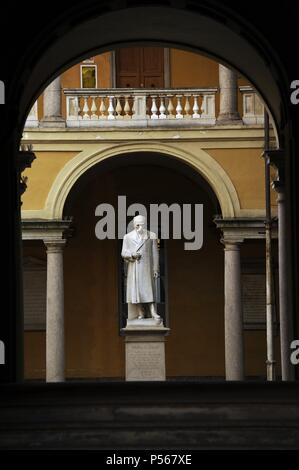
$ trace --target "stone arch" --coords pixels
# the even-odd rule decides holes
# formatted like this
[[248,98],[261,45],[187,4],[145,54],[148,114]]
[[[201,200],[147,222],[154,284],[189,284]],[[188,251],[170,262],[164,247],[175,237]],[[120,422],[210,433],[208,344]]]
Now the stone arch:
[[150,142],[143,143],[128,143],[121,145],[114,145],[102,150],[95,148],[82,151],[65,165],[56,177],[49,192],[44,209],[40,211],[24,211],[23,216],[25,219],[31,217],[35,214],[35,218],[52,219],[61,219],[63,215],[64,204],[73,186],[80,177],[93,166],[111,157],[120,157],[126,154],[140,152],[153,152],[161,154],[171,158],[175,158],[184,163],[190,166],[202,176],[212,188],[219,202],[223,217],[234,217],[238,215],[240,211],[240,204],[237,192],[230,178],[220,165],[206,152],[199,148],[196,154],[182,149],[177,146]]

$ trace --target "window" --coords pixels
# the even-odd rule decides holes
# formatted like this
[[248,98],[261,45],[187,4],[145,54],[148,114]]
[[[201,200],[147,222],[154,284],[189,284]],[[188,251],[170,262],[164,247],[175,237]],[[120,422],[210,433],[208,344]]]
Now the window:
[[264,326],[266,321],[266,297],[265,274],[261,273],[242,273],[242,284],[243,306],[243,314],[245,326]]
[[82,65],[80,66],[81,76],[81,88],[97,88],[97,66],[95,65]]
[[42,260],[31,257],[25,257],[23,265],[23,279],[24,301],[24,326],[25,330],[46,330],[46,262]]
[[[266,325],[266,289],[265,260],[249,260],[242,263],[242,290],[243,312],[244,329],[265,329]],[[273,288],[274,310],[274,322],[277,323],[277,319],[276,315],[277,309],[277,269],[274,270]]]

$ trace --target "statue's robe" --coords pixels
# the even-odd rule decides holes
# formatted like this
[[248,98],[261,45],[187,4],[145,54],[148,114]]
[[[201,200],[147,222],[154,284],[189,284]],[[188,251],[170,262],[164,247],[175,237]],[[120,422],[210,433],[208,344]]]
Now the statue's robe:
[[[124,258],[127,263],[127,280],[126,301],[133,304],[148,303],[155,302],[155,291],[154,272],[159,270],[159,257],[157,241],[157,237],[155,233],[145,230],[140,238],[135,229],[124,236],[121,256]],[[140,253],[141,257],[138,261],[132,258],[132,253]]]

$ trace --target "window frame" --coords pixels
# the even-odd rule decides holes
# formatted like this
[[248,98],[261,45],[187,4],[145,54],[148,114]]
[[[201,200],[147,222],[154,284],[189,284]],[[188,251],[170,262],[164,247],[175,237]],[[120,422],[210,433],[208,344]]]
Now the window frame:
[[95,70],[95,87],[92,87],[92,89],[97,89],[98,87],[98,78],[97,76],[98,72],[97,68],[97,64],[91,63],[87,63],[83,64],[80,64],[80,88],[84,90],[85,89],[89,89],[90,87],[83,87],[83,68],[94,68]]

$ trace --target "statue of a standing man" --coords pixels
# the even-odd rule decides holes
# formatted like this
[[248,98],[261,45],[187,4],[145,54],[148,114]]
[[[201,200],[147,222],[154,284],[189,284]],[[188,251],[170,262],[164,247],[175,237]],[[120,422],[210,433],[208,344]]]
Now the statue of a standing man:
[[138,319],[143,319],[144,315],[143,304],[148,304],[150,312],[152,318],[160,320],[160,316],[157,313],[155,303],[155,280],[159,275],[159,257],[157,241],[157,235],[147,230],[145,224],[146,220],[144,216],[139,215],[133,218],[134,229],[124,236],[121,255],[128,264],[127,269],[127,303],[131,303],[136,305],[138,313]]

